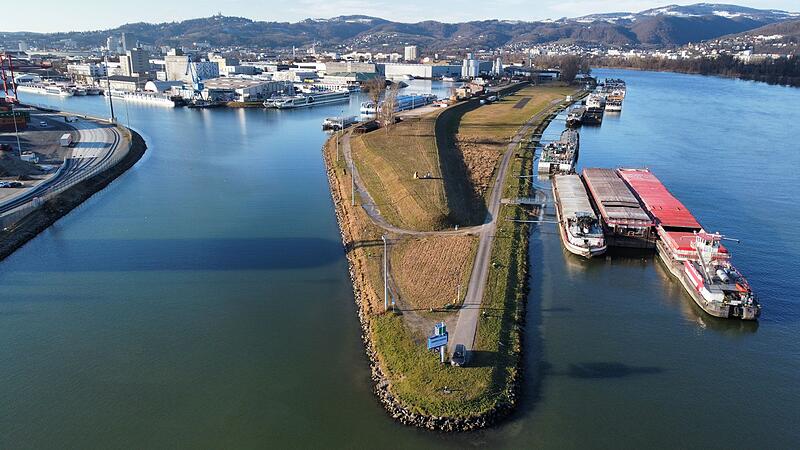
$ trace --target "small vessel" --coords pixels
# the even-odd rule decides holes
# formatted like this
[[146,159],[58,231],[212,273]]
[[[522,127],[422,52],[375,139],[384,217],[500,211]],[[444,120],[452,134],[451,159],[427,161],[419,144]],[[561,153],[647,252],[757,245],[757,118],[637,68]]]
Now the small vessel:
[[452,76],[443,76],[442,79],[443,82],[456,82],[460,80],[456,77]]
[[322,92],[314,94],[310,94],[289,96],[281,96],[266,100],[263,103],[264,107],[282,109],[288,109],[308,107],[333,103],[346,102],[350,99],[350,90],[337,90],[339,91]]
[[354,116],[348,116],[346,117],[329,117],[324,119],[322,126],[322,130],[332,130],[336,131],[341,130],[357,122],[357,118]]
[[605,112],[621,112],[624,98],[625,97],[616,91],[610,94],[606,97],[605,109],[604,107]]
[[555,175],[552,185],[561,240],[565,248],[572,253],[586,258],[590,258],[605,253],[607,246],[605,241],[603,229],[592,206],[586,189],[579,175],[575,174]]
[[593,93],[588,96],[586,100],[586,105],[587,109],[603,109],[605,106],[605,96],[597,93]]
[[586,111],[586,107],[575,107],[570,110],[567,115],[566,119],[566,123],[568,127],[574,128],[578,127],[582,124]]
[[82,88],[77,87],[73,89],[73,95],[76,96],[86,96],[87,94],[86,90]]
[[568,128],[562,132],[559,140],[548,143],[543,147],[537,168],[539,173],[546,173],[557,174],[562,173],[566,174],[573,173],[578,156],[579,148],[579,135],[576,130]]
[[45,93],[50,95],[67,96],[72,96],[73,92],[68,89],[58,85],[50,85],[45,87]]

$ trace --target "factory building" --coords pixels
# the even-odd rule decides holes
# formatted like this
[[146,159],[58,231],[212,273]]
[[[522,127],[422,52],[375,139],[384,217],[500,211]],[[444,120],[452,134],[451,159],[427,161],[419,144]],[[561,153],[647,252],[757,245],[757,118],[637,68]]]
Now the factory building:
[[439,78],[445,76],[457,76],[461,74],[461,67],[456,65],[442,65],[420,64],[392,63],[386,63],[384,64],[378,64],[378,71],[387,78],[410,76],[416,78],[430,79],[435,78]]
[[105,65],[101,64],[86,63],[84,64],[67,64],[67,73],[77,80],[82,82],[91,83],[98,79],[107,75],[107,69]]
[[138,48],[127,50],[125,54],[120,56],[120,67],[122,72],[121,74],[125,76],[148,77],[151,75],[151,67],[148,52]]
[[461,68],[461,76],[465,78],[476,78],[482,74],[491,73],[495,64],[493,61],[484,61],[475,59],[472,53],[468,53],[466,58],[463,60]]
[[274,95],[279,95],[293,92],[293,86],[291,82],[277,81],[258,80],[238,78],[222,77],[204,81],[204,87],[206,91],[206,98],[225,98],[239,102],[262,101]]

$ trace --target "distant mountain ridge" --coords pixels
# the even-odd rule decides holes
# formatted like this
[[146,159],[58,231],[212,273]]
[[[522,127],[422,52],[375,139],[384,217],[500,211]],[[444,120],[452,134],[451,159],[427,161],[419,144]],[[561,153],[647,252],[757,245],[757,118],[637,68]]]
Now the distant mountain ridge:
[[55,33],[0,32],[0,42],[27,41],[41,46],[52,45],[65,39],[72,39],[79,47],[98,47],[104,44],[107,36],[125,32],[129,39],[157,45],[189,45],[195,42],[207,42],[216,47],[284,48],[318,43],[328,47],[395,50],[406,44],[416,44],[430,50],[493,48],[511,45],[539,44],[552,42],[597,44],[616,46],[675,46],[742,32],[800,17],[798,13],[775,10],[764,10],[725,4],[699,3],[687,6],[671,5],[634,13],[608,13],[546,21],[530,22],[507,20],[490,20],[453,23],[430,21],[403,23],[362,15],[343,16],[327,19],[308,19],[295,23],[257,21],[241,17],[215,16],[161,24],[134,23],[108,30]]

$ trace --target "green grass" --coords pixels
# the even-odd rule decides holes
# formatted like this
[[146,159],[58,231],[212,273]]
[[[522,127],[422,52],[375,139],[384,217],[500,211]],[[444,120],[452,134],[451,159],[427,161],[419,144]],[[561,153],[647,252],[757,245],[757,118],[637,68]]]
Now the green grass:
[[[455,368],[439,363],[438,354],[426,351],[424,336],[414,336],[404,324],[402,316],[392,314],[373,317],[372,335],[386,373],[391,383],[391,391],[401,404],[415,412],[438,416],[467,417],[484,413],[510,400],[512,389],[519,375],[517,370],[521,349],[520,322],[524,309],[527,282],[528,224],[501,221],[498,225],[491,256],[493,267],[490,273],[477,335],[475,351],[469,367]],[[531,151],[524,151],[521,158],[514,159],[504,189],[515,196],[525,196],[530,188],[530,179],[518,177],[529,172],[533,163]],[[525,214],[521,207],[506,204],[501,208],[500,217],[524,218]]]

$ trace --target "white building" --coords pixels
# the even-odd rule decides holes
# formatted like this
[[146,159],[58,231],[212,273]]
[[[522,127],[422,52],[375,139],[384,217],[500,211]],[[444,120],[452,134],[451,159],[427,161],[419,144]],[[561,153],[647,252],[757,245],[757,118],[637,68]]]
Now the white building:
[[405,46],[404,51],[404,60],[410,62],[410,61],[414,61],[418,58],[417,47],[418,46],[412,45],[410,46]]
[[409,76],[416,78],[425,78],[423,79],[439,78],[445,76],[458,76],[461,72],[460,66],[448,65],[415,64],[401,63],[386,63],[384,64],[378,64],[378,71],[388,78],[396,77]]
[[225,96],[239,102],[258,101],[262,101],[276,94],[283,94],[293,92],[292,83],[281,81],[270,81],[225,77],[223,78],[217,78],[204,81],[207,98],[212,98]]
[[105,65],[99,64],[88,63],[86,64],[67,64],[67,73],[76,78],[80,78],[84,79],[89,78],[99,78],[107,75],[107,69]]

